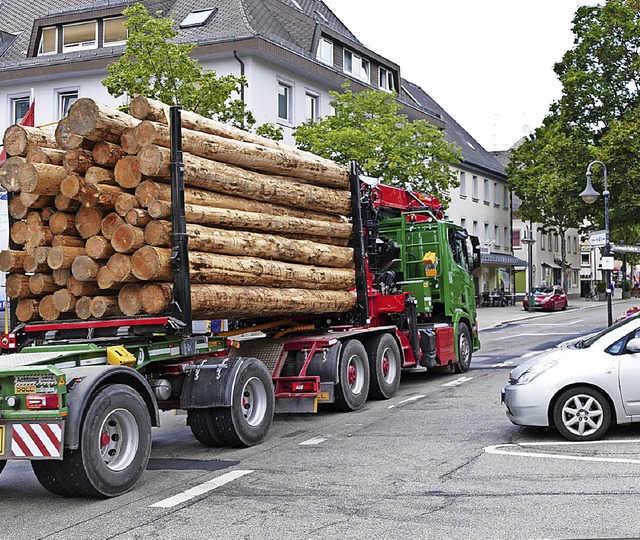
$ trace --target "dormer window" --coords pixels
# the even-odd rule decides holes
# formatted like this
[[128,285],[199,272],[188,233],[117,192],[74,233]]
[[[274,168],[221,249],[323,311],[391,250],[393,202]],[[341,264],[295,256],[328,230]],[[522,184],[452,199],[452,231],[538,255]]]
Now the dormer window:
[[112,46],[126,43],[128,36],[128,30],[124,25],[125,17],[115,17],[117,18],[104,19],[103,24],[103,38],[104,46]]
[[344,59],[343,68],[344,72],[350,74],[359,79],[366,82],[370,82],[370,65],[369,61],[346,49],[344,51]]
[[388,92],[392,92],[395,91],[395,85],[393,75],[393,73],[385,68],[380,67],[379,72],[379,88]]
[[97,21],[65,25],[62,27],[63,31],[63,48],[62,52],[68,52],[72,51],[97,48]]
[[57,27],[42,28],[42,32],[38,55],[57,54]]
[[198,10],[190,12],[180,24],[179,26],[181,29],[188,28],[203,26],[208,23],[217,12],[219,8],[207,8],[209,9]]
[[319,61],[328,65],[333,66],[334,62],[334,55],[333,42],[323,37],[318,42],[317,54],[316,56]]

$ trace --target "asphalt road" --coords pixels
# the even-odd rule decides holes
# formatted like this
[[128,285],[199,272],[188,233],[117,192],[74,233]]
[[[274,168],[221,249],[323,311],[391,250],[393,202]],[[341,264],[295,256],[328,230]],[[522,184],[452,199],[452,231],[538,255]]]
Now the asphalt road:
[[640,493],[640,426],[612,429],[604,443],[569,445],[553,430],[519,428],[510,424],[500,403],[500,391],[512,367],[525,357],[603,326],[603,310],[599,309],[571,310],[481,330],[483,349],[475,355],[471,370],[464,375],[436,374],[404,376],[398,395],[389,401],[371,401],[358,413],[278,416],[266,442],[251,449],[206,449],[194,440],[182,415],[163,414],[163,427],[155,432],[151,465],[134,491],[113,500],[66,499],[50,495],[39,486],[28,463],[10,462],[0,477],[0,539],[257,539],[494,539],[630,538],[640,536],[640,520],[634,516]]

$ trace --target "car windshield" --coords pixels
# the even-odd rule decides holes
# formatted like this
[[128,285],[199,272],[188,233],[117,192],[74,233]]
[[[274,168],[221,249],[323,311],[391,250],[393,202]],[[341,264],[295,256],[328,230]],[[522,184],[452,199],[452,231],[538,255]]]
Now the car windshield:
[[581,340],[579,340],[573,345],[577,348],[588,348],[592,345],[598,340],[602,337],[622,326],[627,324],[632,321],[640,318],[640,314],[625,318],[617,322],[611,326],[606,328],[600,332],[589,336]]
[[534,289],[534,294],[550,294],[553,292],[553,288],[551,287],[537,287],[535,288]]

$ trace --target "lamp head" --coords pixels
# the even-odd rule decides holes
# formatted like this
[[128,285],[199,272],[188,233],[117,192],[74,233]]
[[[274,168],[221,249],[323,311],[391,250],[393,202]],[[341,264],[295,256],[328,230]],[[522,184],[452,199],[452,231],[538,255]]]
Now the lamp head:
[[579,196],[582,198],[585,203],[589,204],[593,204],[597,200],[600,195],[600,193],[595,190],[592,185],[591,180],[591,173],[589,172],[586,174],[587,178],[587,185],[583,192],[581,192]]

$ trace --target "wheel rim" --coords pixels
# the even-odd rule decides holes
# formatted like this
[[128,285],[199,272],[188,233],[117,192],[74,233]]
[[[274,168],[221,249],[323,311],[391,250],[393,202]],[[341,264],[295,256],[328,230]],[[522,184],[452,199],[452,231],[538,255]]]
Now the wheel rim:
[[242,391],[242,413],[247,423],[251,426],[258,426],[263,420],[265,416],[267,407],[267,395],[266,390],[262,382],[259,378],[253,377],[248,380],[245,384]]
[[350,389],[353,394],[360,394],[364,387],[365,378],[364,373],[364,364],[362,359],[359,355],[355,354],[349,358],[347,366],[347,378]]
[[585,437],[593,434],[603,425],[604,417],[602,406],[594,397],[585,394],[581,394],[569,398],[562,407],[562,421],[566,429],[571,433],[581,437]]
[[459,362],[462,367],[467,367],[470,362],[470,352],[471,350],[469,341],[465,333],[461,333],[459,340]]
[[115,409],[107,415],[102,424],[99,434],[99,449],[104,462],[108,469],[115,471],[121,471],[130,465],[136,456],[139,444],[139,434],[138,425],[135,418],[131,412],[125,409]]
[[381,364],[383,378],[389,385],[395,380],[397,373],[397,366],[396,357],[393,350],[388,347],[383,350],[382,356],[382,366]]

